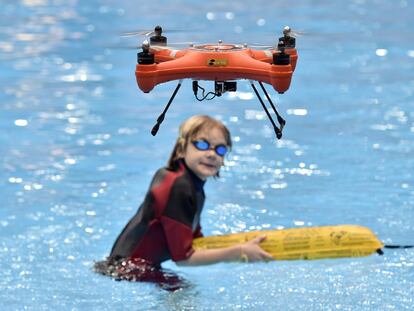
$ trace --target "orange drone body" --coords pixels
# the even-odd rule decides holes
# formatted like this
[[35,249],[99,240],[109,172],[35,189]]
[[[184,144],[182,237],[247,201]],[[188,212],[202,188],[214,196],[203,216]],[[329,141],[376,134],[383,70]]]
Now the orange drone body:
[[295,48],[286,48],[284,52],[290,56],[290,63],[281,65],[273,64],[273,57],[275,53],[281,53],[277,50],[257,50],[239,45],[227,44],[220,44],[208,44],[195,46],[180,50],[176,50],[160,47],[150,48],[150,52],[154,54],[154,64],[137,64],[135,73],[138,86],[143,92],[148,93],[158,84],[174,80],[178,80],[189,78],[197,80],[228,81],[242,79],[252,80],[271,84],[278,93],[283,93],[289,89],[293,72],[295,69],[298,55]]

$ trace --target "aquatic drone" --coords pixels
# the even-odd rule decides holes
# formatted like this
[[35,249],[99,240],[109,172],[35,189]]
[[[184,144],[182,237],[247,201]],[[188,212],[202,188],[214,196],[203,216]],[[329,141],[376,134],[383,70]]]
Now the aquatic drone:
[[[248,79],[252,87],[271,123],[278,139],[282,137],[283,128],[286,122],[279,114],[269,95],[264,87],[263,83],[270,84],[281,95],[289,89],[292,76],[296,66],[298,56],[295,47],[295,38],[292,34],[290,27],[286,26],[283,30],[283,36],[279,38],[276,46],[262,49],[244,44],[226,44],[220,40],[213,44],[191,44],[186,48],[178,50],[167,45],[167,38],[162,33],[162,27],[156,26],[154,30],[145,34],[150,39],[144,41],[141,47],[142,51],[137,54],[137,62],[135,74],[138,86],[144,93],[148,93],[158,84],[179,79],[178,84],[163,111],[159,116],[156,123],[151,132],[155,136],[170,106],[182,84],[182,80],[188,78],[193,80],[192,86],[195,97],[198,101],[209,100],[226,92],[236,92],[238,79]],[[269,111],[255,86],[254,81],[258,82],[278,120],[279,128],[275,123]],[[205,89],[198,84],[200,80],[214,81],[214,91],[205,94]]]

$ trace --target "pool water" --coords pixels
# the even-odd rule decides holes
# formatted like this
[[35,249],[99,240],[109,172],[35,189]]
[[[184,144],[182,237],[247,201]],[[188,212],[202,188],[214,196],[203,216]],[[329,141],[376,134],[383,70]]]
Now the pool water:
[[[208,1],[152,1],[5,0],[0,2],[0,262],[0,300],[4,310],[413,310],[414,270],[413,250],[386,250],[384,256],[314,261],[282,261],[252,264],[225,263],[204,267],[184,268],[167,261],[165,267],[187,281],[190,287],[172,293],[149,283],[118,282],[92,272],[93,262],[108,255],[113,242],[142,200],[154,172],[167,161],[180,123],[192,114],[209,114],[222,120],[231,130],[235,145],[220,179],[206,183],[207,199],[201,224],[206,235],[261,229],[346,224],[356,224],[370,227],[382,241],[391,244],[414,244],[414,238],[414,34],[412,23],[414,3],[405,0],[297,1],[290,3],[271,1]],[[126,47],[141,45],[142,37],[120,37],[123,32],[150,28],[157,25],[186,31],[168,33],[169,42],[189,41],[274,44],[285,24],[305,33],[297,38],[299,60],[290,89],[283,95],[276,94],[268,85],[268,90],[287,122],[282,140],[276,140],[272,128],[247,82],[238,81],[238,92],[200,103],[193,97],[190,80],[185,81],[156,137],[149,132],[177,84],[171,82],[158,86],[148,95],[137,90],[135,79],[136,50]],[[212,88],[212,82],[203,82],[203,87]]]

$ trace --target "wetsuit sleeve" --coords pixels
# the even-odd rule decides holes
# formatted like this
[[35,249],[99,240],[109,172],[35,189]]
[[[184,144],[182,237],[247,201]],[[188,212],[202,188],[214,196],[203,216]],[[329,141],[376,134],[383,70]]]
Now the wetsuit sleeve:
[[190,257],[194,251],[192,247],[193,235],[192,226],[196,212],[195,200],[192,194],[191,188],[186,183],[178,182],[173,185],[165,210],[161,216],[161,222],[163,227],[172,261],[179,261],[184,260]]

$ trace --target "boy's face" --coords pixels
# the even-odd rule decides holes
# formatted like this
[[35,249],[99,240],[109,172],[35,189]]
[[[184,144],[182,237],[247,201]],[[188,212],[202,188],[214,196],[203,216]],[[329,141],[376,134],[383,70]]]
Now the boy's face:
[[[208,177],[215,176],[218,172],[221,167],[224,163],[224,157],[217,154],[214,148],[219,145],[226,145],[226,141],[222,131],[216,128],[207,131],[206,130],[202,131],[191,141],[189,141],[183,156],[186,164],[200,179],[204,180]],[[210,144],[210,148],[207,150],[199,150],[194,146],[192,142],[198,140],[202,140],[206,141]]]

